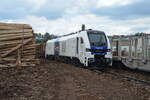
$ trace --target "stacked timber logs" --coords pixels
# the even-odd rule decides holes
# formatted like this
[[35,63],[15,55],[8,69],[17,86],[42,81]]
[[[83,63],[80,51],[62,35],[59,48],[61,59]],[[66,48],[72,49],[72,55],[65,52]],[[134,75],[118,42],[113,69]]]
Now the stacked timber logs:
[[35,66],[37,62],[36,58],[35,49],[36,51],[35,45],[34,36],[33,32],[32,27],[26,24],[12,24],[0,23],[0,67],[12,67],[31,66]]
[[39,43],[41,44],[37,44],[36,47],[36,57],[39,58],[45,58],[45,50],[46,44],[44,43]]

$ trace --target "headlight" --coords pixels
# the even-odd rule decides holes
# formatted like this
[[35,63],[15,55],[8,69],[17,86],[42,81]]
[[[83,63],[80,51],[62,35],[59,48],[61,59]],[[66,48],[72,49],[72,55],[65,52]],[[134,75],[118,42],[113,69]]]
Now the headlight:
[[87,48],[86,47],[86,52],[91,52],[91,49]]
[[107,49],[107,52],[111,52],[112,50],[111,49]]

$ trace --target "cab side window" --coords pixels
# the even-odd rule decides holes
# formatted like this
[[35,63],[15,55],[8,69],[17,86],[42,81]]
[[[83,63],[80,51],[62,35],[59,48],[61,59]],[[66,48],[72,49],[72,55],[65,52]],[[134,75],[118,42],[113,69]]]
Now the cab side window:
[[84,42],[83,38],[79,38],[81,39],[81,44],[85,43]]

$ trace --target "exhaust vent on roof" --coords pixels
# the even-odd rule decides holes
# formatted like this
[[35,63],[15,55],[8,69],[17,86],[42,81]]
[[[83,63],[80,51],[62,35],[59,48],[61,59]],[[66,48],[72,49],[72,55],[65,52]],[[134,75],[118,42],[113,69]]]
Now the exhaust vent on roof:
[[85,24],[83,24],[82,27],[82,31],[85,31]]

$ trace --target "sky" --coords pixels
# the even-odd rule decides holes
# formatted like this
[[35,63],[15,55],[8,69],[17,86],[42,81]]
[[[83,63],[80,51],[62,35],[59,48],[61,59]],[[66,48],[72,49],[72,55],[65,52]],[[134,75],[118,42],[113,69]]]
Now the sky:
[[30,24],[33,28],[35,33],[40,33],[45,34],[43,33],[49,32],[50,34],[61,35],[66,34],[80,30],[82,24],[85,24],[87,29],[93,29],[103,31],[108,35],[122,35],[133,34],[137,32],[145,32],[150,33],[150,0],[1,0],[0,7],[0,22],[17,23]]

